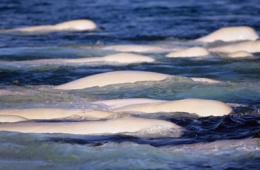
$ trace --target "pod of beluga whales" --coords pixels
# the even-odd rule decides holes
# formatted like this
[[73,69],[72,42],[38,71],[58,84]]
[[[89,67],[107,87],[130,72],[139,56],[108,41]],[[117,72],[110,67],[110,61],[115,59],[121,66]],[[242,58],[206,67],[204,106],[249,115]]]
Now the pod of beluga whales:
[[[194,114],[200,117],[215,116],[223,116],[232,113],[232,108],[221,101],[190,98],[179,100],[170,101],[142,98],[133,98],[131,99],[123,99],[103,100],[92,102],[93,105],[105,105],[108,110],[78,109],[50,108],[9,109],[0,109],[0,130],[27,133],[58,133],[88,135],[99,135],[124,133],[131,134],[138,133],[159,136],[164,131],[171,131],[171,136],[180,137],[185,129],[171,122],[163,120],[151,119],[135,117],[136,114],[145,115],[155,113],[161,113],[165,114],[172,113],[185,113]],[[60,63],[80,63],[107,62],[123,64],[138,63],[146,63],[157,62],[154,58],[141,54],[135,53],[167,53],[164,57],[175,58],[207,58],[211,52],[223,53],[227,57],[235,58],[238,57],[252,57],[253,53],[260,52],[260,44],[259,37],[255,30],[246,26],[232,27],[222,28],[208,35],[192,41],[201,44],[200,46],[189,47],[180,47],[180,49],[171,50],[170,48],[153,45],[114,45],[101,47],[101,50],[115,51],[115,54],[99,57],[72,59],[45,59],[37,60],[17,61],[18,64],[23,62],[40,63],[51,63],[55,64]],[[157,82],[176,76],[166,74],[144,71],[114,71],[89,76],[70,82],[52,87],[59,91],[76,90],[94,87],[101,87],[126,83],[147,82]],[[99,29],[93,21],[87,20],[75,20],[53,25],[38,26],[1,30],[1,33],[29,33],[33,34],[54,32],[61,31],[94,31]],[[80,117],[85,121],[53,122],[37,122],[36,120],[72,119]],[[192,77],[190,80],[201,83],[221,83],[220,81],[199,77]],[[207,44],[216,42],[217,41],[227,42],[227,45],[215,47],[206,46]],[[0,90],[0,95],[18,94],[7,90]]]

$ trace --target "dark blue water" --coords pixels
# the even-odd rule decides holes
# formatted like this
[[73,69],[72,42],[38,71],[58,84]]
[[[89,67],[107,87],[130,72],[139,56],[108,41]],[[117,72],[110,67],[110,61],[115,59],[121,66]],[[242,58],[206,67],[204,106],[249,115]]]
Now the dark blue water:
[[[236,59],[218,58],[198,60],[164,58],[165,53],[156,54],[148,53],[159,62],[149,64],[111,65],[107,64],[101,65],[29,65],[25,66],[0,64],[0,89],[13,89],[30,94],[26,99],[22,96],[9,96],[1,97],[0,102],[1,109],[12,108],[20,108],[34,106],[65,105],[69,103],[76,107],[87,107],[84,102],[99,100],[123,98],[149,98],[169,100],[188,98],[216,99],[230,104],[234,110],[233,114],[222,117],[211,117],[201,118],[186,116],[167,116],[155,115],[155,117],[173,122],[187,129],[181,138],[147,139],[121,135],[96,137],[88,136],[59,135],[55,136],[38,136],[15,133],[0,133],[2,148],[0,154],[2,168],[23,165],[31,169],[39,168],[52,169],[74,168],[80,169],[141,169],[257,169],[260,165],[259,139],[260,127],[260,115],[259,111],[260,103],[260,69],[259,54],[254,54],[254,58],[246,59]],[[47,34],[34,34],[30,35],[16,34],[0,34],[0,61],[22,61],[36,59],[65,58],[79,58],[101,56],[108,52],[101,51],[97,47],[108,45],[127,44],[179,44],[190,47],[188,41],[210,33],[222,27],[244,25],[251,26],[260,34],[260,3],[256,0],[224,0],[214,1],[190,0],[180,1],[162,0],[158,1],[154,0],[145,1],[139,0],[64,0],[60,1],[44,0],[0,0],[0,28],[12,28],[36,25],[47,25],[77,19],[90,19],[96,22],[102,29],[96,32],[62,32]],[[41,91],[42,87],[57,85],[90,75],[117,70],[137,70],[157,72],[186,77],[202,77],[211,78],[225,82],[225,84],[213,85],[194,83],[184,81],[176,82],[165,82],[154,84],[146,84],[101,88],[94,88],[68,92],[58,92],[46,89]],[[205,150],[201,149],[200,143],[214,142],[215,149],[205,144]],[[82,49],[83,46],[95,48]],[[229,139],[231,143],[221,142]]]
[[242,1],[227,0],[211,2],[212,1],[199,1],[191,0],[170,2],[172,1],[164,0],[159,2],[155,1],[130,1],[126,0],[122,1],[109,1],[95,0],[91,1],[81,0],[77,0],[73,1],[65,0],[61,2],[48,1],[26,1],[2,0],[0,3],[1,18],[5,18],[0,23],[0,28],[12,28],[25,26],[54,24],[75,19],[89,19],[93,20],[105,30],[93,33],[58,33],[42,36],[35,35],[29,36],[1,36],[1,47],[20,46],[36,46],[59,45],[91,44],[102,43],[106,44],[131,43],[135,42],[138,43],[169,39],[169,38],[192,39],[205,35],[221,27],[243,25],[251,26],[259,32],[260,28],[259,23],[260,8],[256,0]]

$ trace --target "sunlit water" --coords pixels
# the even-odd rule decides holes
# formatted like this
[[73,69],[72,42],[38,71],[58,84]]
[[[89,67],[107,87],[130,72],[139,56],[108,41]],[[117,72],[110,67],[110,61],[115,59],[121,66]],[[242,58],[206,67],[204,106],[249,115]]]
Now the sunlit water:
[[[32,35],[14,34],[0,34],[0,89],[15,91],[14,95],[5,95],[0,97],[0,109],[48,107],[59,108],[80,108],[105,110],[105,106],[92,104],[94,101],[125,98],[147,98],[167,100],[191,98],[215,99],[228,103],[235,111],[229,116],[199,118],[184,114],[173,114],[165,115],[158,113],[144,117],[168,120],[185,128],[184,134],[179,138],[141,138],[125,135],[103,136],[86,136],[54,134],[27,134],[4,132],[0,132],[0,169],[135,169],[257,169],[260,165],[260,143],[259,139],[260,125],[260,86],[259,79],[260,70],[259,53],[250,58],[232,59],[227,59],[216,53],[211,53],[209,59],[183,59],[165,58],[165,53],[149,53],[145,54],[157,60],[153,63],[149,63],[122,65],[115,63],[92,63],[64,64],[60,63],[46,64],[25,62],[26,60],[60,58],[76,58],[101,57],[116,52],[100,50],[104,45],[129,44],[147,44],[173,48],[194,46],[191,40],[207,34],[219,28],[227,26],[245,25],[253,27],[260,35],[260,5],[256,0],[244,1],[179,1],[175,2],[169,0],[159,1],[123,0],[125,1],[81,0],[56,2],[50,0],[42,2],[38,1],[17,1],[1,0],[0,5],[0,14],[1,18],[0,27],[7,28],[35,25],[54,24],[69,20],[85,18],[93,20],[103,29],[97,32],[68,32]],[[142,82],[131,84],[112,85],[103,87],[96,87],[80,90],[65,91],[52,89],[53,86],[65,83],[82,77],[115,70],[131,70],[150,71],[169,74],[177,76],[160,82]],[[191,81],[190,77],[202,77],[215,79],[224,82],[219,84],[208,84]]]

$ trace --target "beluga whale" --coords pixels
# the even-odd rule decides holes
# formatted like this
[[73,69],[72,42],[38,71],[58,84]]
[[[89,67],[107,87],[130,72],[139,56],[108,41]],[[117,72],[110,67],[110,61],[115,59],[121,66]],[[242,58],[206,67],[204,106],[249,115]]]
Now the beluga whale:
[[252,40],[257,40],[259,37],[257,33],[253,28],[246,26],[230,26],[232,27],[227,27],[221,28],[208,35],[205,36],[197,39],[195,41],[199,42],[208,43],[220,40],[223,41],[227,42],[231,41],[235,41]]
[[245,51],[237,51],[235,52],[227,53],[226,56],[231,58],[235,58],[248,57],[253,57],[253,54],[249,52]]
[[54,87],[54,89],[69,90],[81,89],[93,87],[98,86],[100,87],[108,85],[118,84],[129,83],[133,83],[143,81],[160,81],[170,77],[172,76],[170,75],[159,73],[144,71],[112,71],[114,72],[110,72],[102,73],[86,77],[70,82],[60,85]]
[[100,100],[92,103],[97,104],[101,104],[106,106],[110,108],[110,109],[114,109],[123,107],[131,105],[140,104],[149,103],[153,103],[166,102],[167,100],[150,99],[146,98],[128,98],[124,99],[116,99],[104,100]]
[[126,45],[127,44],[123,45],[114,45],[106,46],[101,49],[106,50],[110,50],[124,52],[128,52],[145,53],[157,53],[166,52],[170,50],[168,49],[163,47],[151,45],[142,45],[132,44]]
[[258,40],[254,41],[246,41],[238,43],[227,45],[222,46],[218,47],[209,48],[209,50],[213,52],[217,52],[232,53],[242,51],[250,53],[259,53],[260,51],[260,41]]
[[[164,79],[175,77],[172,75],[166,74],[153,72],[145,71],[113,71],[111,72],[101,73],[85,77],[63,84],[55,86],[54,89],[67,90],[72,90],[89,88],[94,87],[101,87],[109,85],[123,84],[126,83],[147,82],[156,82],[166,80]],[[189,77],[193,81],[204,83],[220,83],[220,81],[215,80],[207,78],[195,78]]]
[[167,113],[172,112],[182,112],[199,115],[197,116],[201,117],[214,116],[222,116],[230,114],[232,112],[232,108],[226,104],[220,101],[214,100],[199,99],[193,98],[187,98],[189,99],[176,100],[163,102],[151,103],[138,104],[126,106],[119,108],[113,109],[114,112],[123,112],[136,113],[145,114],[161,112]]
[[202,47],[193,47],[189,48],[181,50],[170,52],[170,53],[166,55],[166,57],[175,58],[182,58],[199,57],[205,57],[210,54],[209,53],[208,50]]
[[[155,61],[156,60],[151,57],[143,55],[128,53],[118,53],[114,54],[108,55],[101,57],[97,57],[79,58],[67,59],[63,58],[51,59],[41,59],[31,60],[19,61],[15,61],[12,63],[19,64],[34,64],[38,63],[39,64],[53,64],[57,65],[66,64],[85,64],[89,63],[94,64],[92,63],[99,64],[108,64],[123,65],[139,63],[150,63]],[[8,61],[9,63],[11,62],[9,61]]]
[[6,131],[28,133],[52,133],[50,134],[57,133],[65,134],[86,135],[100,135],[123,134],[130,134],[128,135],[135,134],[136,136],[159,137],[180,137],[183,132],[183,128],[171,122],[162,120],[131,117],[127,117],[123,118],[112,119],[99,121],[92,121],[70,122],[26,122],[8,123],[4,123],[0,124],[0,131]]
[[26,27],[16,28],[1,30],[1,32],[8,33],[14,32],[31,33],[47,33],[52,32],[71,31],[93,31],[98,30],[98,27],[93,21],[85,19],[80,19],[78,20],[73,20],[60,23],[53,25],[48,25],[30,26]]
[[6,123],[7,122],[11,123],[12,122],[17,122],[25,121],[29,120],[21,116],[13,115],[0,115],[0,123]]
[[107,119],[108,118],[116,117],[119,114],[115,113],[106,111],[87,109],[76,109],[56,108],[29,108],[27,109],[0,109],[0,122],[7,121],[9,115],[10,119],[9,121],[15,121],[12,119],[16,118],[18,121],[18,118],[22,118],[30,120],[45,120],[66,119],[75,119],[81,118],[91,120]]

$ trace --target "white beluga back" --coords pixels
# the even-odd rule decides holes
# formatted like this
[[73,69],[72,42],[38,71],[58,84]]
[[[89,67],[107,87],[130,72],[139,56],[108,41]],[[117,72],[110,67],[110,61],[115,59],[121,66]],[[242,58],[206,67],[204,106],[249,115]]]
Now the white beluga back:
[[90,31],[97,30],[98,28],[96,24],[93,21],[89,20],[83,19],[81,20],[75,20],[69,21],[54,25],[54,29],[60,30],[71,31],[69,30],[76,31]]
[[179,100],[166,102],[158,103],[138,104],[115,109],[112,111],[119,112],[129,112],[133,113],[134,112],[138,113],[142,113],[149,114],[147,113],[166,112],[183,112],[188,113],[195,114],[201,117],[214,116],[221,116],[230,114],[232,112],[232,108],[220,101],[213,100],[195,99],[182,99],[184,100]]
[[102,49],[107,50],[111,50],[123,52],[129,52],[146,53],[157,53],[169,51],[169,49],[157,46],[149,45],[110,45],[112,46],[107,46],[102,48]]
[[129,98],[127,99],[118,99],[106,100],[102,100],[94,102],[92,103],[97,104],[102,104],[107,106],[111,109],[114,109],[127,106],[132,105],[148,103],[155,103],[168,102],[165,100],[152,99],[142,98]]
[[225,27],[215,31],[212,33],[206,36],[196,39],[195,41],[208,43],[209,42],[219,41],[218,40],[229,42],[227,41],[233,41],[252,40],[257,40],[259,37],[257,33],[253,28],[246,26],[234,26],[232,27]]
[[[112,71],[114,72],[109,72],[97,74],[86,77],[60,85],[54,87],[54,89],[69,90],[83,89],[98,86],[96,87],[101,87],[109,85],[114,85],[118,84],[131,83],[141,82],[147,81],[145,82],[152,81],[161,81],[174,76],[171,75],[153,72],[143,71]],[[205,78],[192,78],[190,79],[197,82],[206,83],[219,83],[221,82],[216,80]]]
[[117,54],[108,55],[104,57],[102,57],[103,62],[104,61],[109,62],[128,63],[134,63],[149,62],[147,63],[151,62],[154,62],[155,60],[153,58],[143,55],[127,53],[119,53]]
[[[151,57],[150,57],[143,55],[127,53],[116,53],[118,54],[113,54],[101,57],[78,58],[68,59],[60,59],[62,58],[54,59],[41,59],[35,60],[15,61],[10,63],[21,64],[37,64],[35,63],[42,64],[53,64],[57,65],[64,64],[85,64],[89,63],[104,64],[117,64],[121,65],[139,63],[150,63],[156,61]],[[11,62],[9,61],[8,61],[9,63]]]
[[90,20],[83,19],[79,20],[74,20],[61,23],[54,25],[48,25],[32,26],[19,28],[15,28],[11,29],[1,30],[1,32],[15,32],[34,33],[44,33],[62,31],[94,31],[98,29],[97,25],[92,21]]
[[27,119],[21,116],[11,115],[0,115],[0,123],[5,123],[10,122],[8,123],[15,122],[27,121]]
[[215,84],[223,83],[223,82],[218,80],[207,78],[195,77],[191,77],[192,80],[198,82],[202,83]]
[[208,55],[209,55],[209,54],[208,50],[202,47],[192,47],[190,48],[189,48],[177,51],[172,52],[166,55],[166,57],[175,58],[181,58],[196,57],[204,57]]
[[244,51],[250,53],[255,53],[260,52],[260,41],[258,40],[256,41],[247,41],[239,43],[227,45],[222,46],[218,47],[209,48],[210,51],[216,52],[220,52],[231,53],[240,51]]
[[160,81],[165,79],[171,77],[170,75],[152,72],[140,71],[115,71],[113,72],[108,72],[94,75],[79,79],[71,82],[56,86],[55,89],[71,90],[76,89],[81,89],[98,86],[100,87],[108,85],[118,84],[129,83],[133,83],[143,81]]
[[[30,108],[28,109],[0,109],[0,116],[14,116],[22,117],[26,119],[35,120],[46,120],[59,119],[76,118],[80,117],[84,119],[92,120],[105,119],[109,118],[114,117],[119,114],[116,113],[104,111],[97,110],[83,109],[75,109],[55,108]],[[4,119],[6,120],[9,118],[7,117]],[[10,117],[10,122],[12,119],[12,117]],[[1,117],[0,118],[0,123],[1,121]]]
[[254,56],[250,53],[246,51],[237,51],[235,52],[227,53],[227,55],[226,53],[227,57],[234,58],[249,57],[251,57]]
[[65,134],[88,135],[108,135],[115,134],[128,133],[126,134],[136,133],[142,136],[149,136],[151,135],[155,137],[159,137],[166,136],[162,133],[165,132],[170,131],[171,137],[180,137],[184,129],[179,126],[173,123],[163,120],[149,119],[130,117],[115,119],[101,121],[74,122],[61,122],[55,123],[51,122],[51,123],[44,122],[40,123],[31,122],[21,123],[9,123],[1,124],[0,131],[7,131],[27,133],[61,133]]

